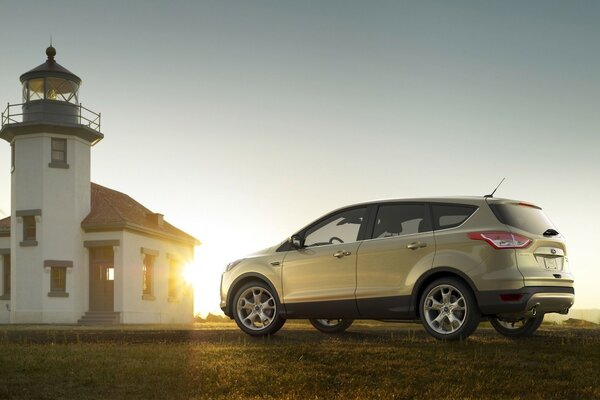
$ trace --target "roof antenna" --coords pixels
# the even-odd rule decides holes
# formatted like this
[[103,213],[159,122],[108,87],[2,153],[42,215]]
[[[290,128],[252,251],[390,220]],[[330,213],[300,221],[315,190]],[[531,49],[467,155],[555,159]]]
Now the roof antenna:
[[493,197],[493,196],[503,182],[504,182],[505,178],[504,176],[497,186],[493,191],[492,193],[484,196],[484,198],[489,198]]

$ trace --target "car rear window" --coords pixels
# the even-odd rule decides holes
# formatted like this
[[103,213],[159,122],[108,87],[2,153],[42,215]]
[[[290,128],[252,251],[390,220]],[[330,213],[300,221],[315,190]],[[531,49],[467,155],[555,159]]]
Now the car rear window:
[[457,205],[441,204],[432,204],[434,223],[434,229],[447,229],[456,227],[460,225],[474,213],[477,208],[476,206],[465,205],[455,204]]
[[505,224],[534,234],[541,235],[548,229],[556,229],[552,222],[548,218],[540,208],[533,206],[517,203],[510,203],[506,204],[489,204],[490,207],[500,222]]

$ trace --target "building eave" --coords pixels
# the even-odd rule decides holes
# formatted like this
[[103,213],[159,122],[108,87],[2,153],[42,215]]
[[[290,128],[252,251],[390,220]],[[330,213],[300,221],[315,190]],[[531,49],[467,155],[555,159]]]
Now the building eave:
[[93,145],[95,144],[104,138],[103,134],[95,130],[84,125],[77,125],[54,123],[28,122],[23,122],[19,123],[15,123],[5,124],[0,131],[0,137],[11,144],[15,137],[33,134],[38,134],[42,132],[74,136],[86,141]]
[[86,233],[120,231],[129,231],[135,233],[181,243],[192,246],[198,246],[202,243],[197,239],[191,236],[186,237],[167,233],[162,231],[135,224],[128,222],[117,222],[115,223],[110,223],[99,225],[90,225],[82,224],[82,228]]

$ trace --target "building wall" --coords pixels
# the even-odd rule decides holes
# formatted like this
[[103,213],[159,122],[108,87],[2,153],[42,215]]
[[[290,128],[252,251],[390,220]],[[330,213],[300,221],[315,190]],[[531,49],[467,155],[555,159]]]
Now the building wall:
[[[123,267],[121,271],[123,286],[119,288],[123,300],[121,310],[123,323],[191,323],[193,319],[193,310],[194,304],[192,287],[181,275],[178,280],[178,297],[169,299],[168,290],[168,280],[169,264],[173,259],[181,263],[182,267],[193,260],[194,254],[194,247],[130,232],[125,232],[123,243]],[[158,253],[154,260],[152,297],[143,296],[143,269],[144,256],[142,248]]]
[[[77,138],[41,133],[15,138],[15,167],[11,177],[11,238],[0,238],[0,245],[11,249],[11,283],[12,291],[10,300],[0,300],[0,323],[76,323],[89,309],[89,250],[84,247],[84,241],[107,240],[119,240],[119,245],[113,247],[115,272],[114,289],[114,311],[121,313],[121,323],[190,323],[193,318],[193,289],[181,281],[179,293],[176,298],[168,298],[168,266],[171,259],[178,260],[183,264],[193,259],[193,246],[124,231],[86,233],[81,230],[81,222],[90,212],[90,144]],[[142,297],[142,247],[159,252],[154,264],[153,297]],[[50,296],[51,276],[51,267],[44,263],[49,260],[72,263],[66,270],[66,297]],[[53,168],[48,165],[51,161],[51,141],[52,137],[67,138],[67,162],[70,168]],[[23,218],[17,215],[25,210],[42,210],[35,216],[37,246],[23,246]]]
[[[6,324],[10,322],[10,299],[5,300],[0,298],[0,320],[0,324]],[[3,291],[4,285],[4,273],[3,275],[4,268],[3,261],[4,263],[4,258],[2,254],[0,254],[0,297],[4,295]],[[0,249],[10,249],[10,237],[0,237]]]
[[[78,138],[41,133],[15,138],[15,167],[11,179],[11,242],[13,271],[12,276],[11,323],[75,323],[85,311],[82,302],[84,286],[74,284],[81,281],[85,270],[85,254],[82,248],[83,234],[80,223],[90,210],[90,145]],[[67,297],[50,297],[50,267],[44,267],[44,260],[72,261],[73,267],[67,268],[66,287]],[[35,217],[37,224],[37,246],[21,246],[23,235],[23,218],[15,216],[19,210],[41,209],[41,215]],[[70,168],[52,168],[47,165],[51,162],[51,137],[67,138],[67,162]]]

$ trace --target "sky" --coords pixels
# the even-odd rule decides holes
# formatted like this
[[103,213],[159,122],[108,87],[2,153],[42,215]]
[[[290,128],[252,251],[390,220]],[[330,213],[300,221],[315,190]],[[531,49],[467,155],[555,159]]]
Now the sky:
[[[600,2],[594,1],[410,1],[106,1],[98,2],[64,1],[43,2],[0,0],[0,36],[4,38],[0,63],[0,104],[21,102],[19,75],[45,61],[45,50],[52,35],[57,61],[83,79],[79,98],[84,106],[102,114],[104,139],[92,149],[92,181],[126,193],[203,242],[196,250],[196,311],[218,311],[219,276],[228,262],[284,240],[299,228],[336,207],[373,199],[487,194],[506,176],[496,196],[525,200],[542,206],[568,242],[570,264],[576,279],[576,308],[598,308],[600,304],[598,252],[600,149]],[[0,143],[0,218],[10,211],[10,146]]]

